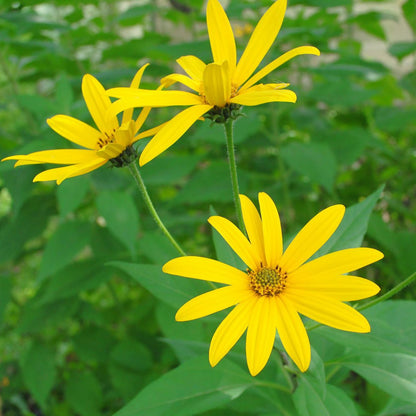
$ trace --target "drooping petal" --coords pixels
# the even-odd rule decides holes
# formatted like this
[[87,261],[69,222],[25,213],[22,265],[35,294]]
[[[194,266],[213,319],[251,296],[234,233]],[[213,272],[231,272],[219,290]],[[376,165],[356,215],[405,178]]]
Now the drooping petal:
[[280,219],[277,209],[273,201],[268,194],[261,192],[259,194],[259,202],[262,222],[264,241],[264,247],[265,255],[268,267],[272,268],[276,267],[281,257],[283,248],[282,233]]
[[281,27],[283,20],[287,4],[287,0],[277,0],[265,13],[259,21],[251,36],[246,48],[237,65],[233,80],[236,85],[241,86],[251,75],[256,69],[272,45]]
[[367,298],[375,295],[380,291],[380,287],[370,280],[355,276],[342,275],[340,276],[334,276],[330,277],[306,279],[298,281],[290,279],[287,280],[287,286],[291,291],[291,293],[297,293],[304,294],[305,292],[309,292],[309,296],[313,299],[315,293],[341,301],[353,301]]
[[364,247],[356,248],[346,249],[327,254],[304,264],[291,274],[291,279],[298,281],[311,280],[324,276],[336,276],[354,271],[377,261],[384,257],[383,253],[375,249]]
[[253,294],[251,290],[247,288],[236,287],[232,286],[226,286],[209,292],[196,297],[184,304],[177,312],[175,317],[176,321],[187,321],[196,319],[207,316],[235,305],[253,296]]
[[83,78],[82,83],[82,91],[86,104],[93,119],[98,128],[102,133],[107,132],[112,132],[120,126],[115,115],[108,114],[107,111],[111,105],[111,101],[106,93],[104,88],[98,80],[90,74],[86,74]]
[[195,121],[212,108],[210,105],[196,105],[182,111],[165,124],[163,127],[146,146],[141,155],[139,161],[141,167],[156,157],[176,142],[190,127]]
[[261,259],[263,266],[266,266],[266,259],[264,251],[264,244],[262,222],[259,214],[255,206],[251,200],[244,195],[240,194],[240,200],[244,223],[247,233],[253,249],[256,253],[257,258]]
[[140,112],[135,122],[135,130],[134,128],[135,133],[133,134],[135,134],[140,130],[147,118],[151,110],[151,107],[144,107]]
[[345,213],[345,207],[342,205],[335,205],[323,210],[310,220],[300,231],[283,254],[279,264],[288,274],[301,265],[308,259],[329,239],[339,225]]
[[231,74],[233,73],[236,66],[236,51],[235,40],[229,20],[223,8],[218,0],[209,0],[207,6],[206,17],[210,43],[214,62],[220,64],[225,61],[228,62]]
[[316,321],[328,326],[347,331],[365,333],[370,331],[370,326],[366,318],[356,310],[348,305],[337,300],[326,296],[322,296],[319,292],[315,292],[312,297],[310,291],[297,290],[286,287],[284,295],[294,306],[298,312]]
[[219,261],[207,258],[195,256],[185,256],[172,259],[165,264],[162,269],[165,273],[201,280],[204,280],[231,285],[243,288],[249,288],[247,274],[240,270]]
[[240,88],[241,93],[246,90],[255,84],[275,69],[290,60],[296,56],[305,54],[320,55],[320,51],[316,48],[311,46],[301,46],[293,49],[285,53],[271,62],[259,71],[252,77],[248,79],[246,83]]
[[295,93],[293,91],[285,89],[269,90],[254,90],[248,89],[244,93],[236,95],[235,97],[231,98],[230,102],[242,105],[250,106],[254,106],[270,102],[288,102],[295,103],[297,98]]
[[246,348],[247,363],[251,375],[254,376],[258,374],[264,367],[269,359],[273,346],[276,334],[276,324],[277,320],[276,313],[276,308],[274,302],[274,298],[262,296],[258,298],[257,302],[253,308],[250,321],[247,329]]
[[191,55],[186,55],[188,56],[183,56],[177,59],[176,61],[189,76],[194,80],[198,82],[202,82],[203,75],[206,65],[203,61],[196,57]]
[[57,149],[55,150],[49,150],[36,152],[25,155],[16,155],[4,158],[2,161],[7,160],[18,160],[15,165],[16,166],[31,164],[47,163],[60,164],[73,164],[82,163],[90,160],[96,158],[96,154],[95,151],[80,149]]
[[283,296],[279,296],[274,298],[277,316],[276,323],[278,333],[281,341],[287,353],[302,372],[305,372],[309,367],[311,359],[311,352],[309,339],[305,328],[302,321],[297,312],[290,302]]
[[224,107],[229,101],[231,94],[231,86],[229,65],[227,61],[225,61],[220,64],[212,63],[207,65],[204,71],[203,77],[204,93],[209,104],[220,107]]
[[82,175],[87,173],[98,168],[106,163],[107,159],[97,157],[96,159],[86,163],[79,164],[73,165],[57,168],[47,170],[42,172],[35,176],[33,182],[56,180],[58,186],[64,180],[68,178]]
[[[147,63],[141,67],[137,72],[134,77],[130,85],[130,88],[139,88],[140,84],[144,71],[147,67],[149,64]],[[124,124],[128,122],[132,119],[133,112],[133,108],[129,108],[123,112],[122,123],[120,124]]]
[[250,243],[240,230],[229,220],[219,216],[211,216],[207,221],[215,228],[228,244],[243,261],[251,270],[257,271],[260,267],[261,258],[258,258]]
[[65,115],[57,115],[47,119],[47,122],[50,127],[61,136],[74,143],[89,149],[96,149],[98,141],[102,135],[101,132],[81,121],[72,117]]
[[166,122],[155,127],[144,131],[139,134],[133,138],[132,143],[134,143],[139,140],[143,138],[154,136],[156,134],[168,123]]
[[185,75],[181,74],[177,74],[176,73],[166,76],[160,80],[161,84],[166,87],[170,86],[177,82],[178,82],[184,85],[197,92],[199,92],[200,86],[200,82],[198,82]]
[[245,331],[249,323],[253,308],[257,300],[257,296],[253,296],[244,302],[238,304],[221,323],[215,332],[211,341],[209,353],[209,362],[213,367],[228,353]]

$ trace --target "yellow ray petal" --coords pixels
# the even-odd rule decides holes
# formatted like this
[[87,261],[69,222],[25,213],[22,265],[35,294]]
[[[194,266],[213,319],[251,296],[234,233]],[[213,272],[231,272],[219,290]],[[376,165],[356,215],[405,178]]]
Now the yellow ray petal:
[[16,155],[5,158],[2,160],[18,160],[14,166],[19,166],[29,164],[49,163],[60,164],[71,164],[82,163],[96,158],[96,154],[95,151],[80,149],[57,149],[55,150],[49,150],[36,152],[25,155]]
[[178,74],[174,73],[167,76],[161,79],[160,83],[166,87],[170,86],[177,82],[178,82],[184,85],[197,92],[199,92],[200,88],[200,82],[198,82],[192,79],[187,76],[182,74]]
[[253,295],[252,291],[247,288],[243,289],[232,286],[226,286],[209,292],[196,297],[184,304],[177,312],[175,317],[176,321],[187,321],[196,319],[207,316],[235,305],[236,304],[244,301]]
[[56,132],[63,137],[72,142],[89,149],[94,149],[98,148],[98,141],[102,135],[101,132],[81,121],[72,117],[64,115],[57,115],[47,119],[48,125]]
[[277,0],[265,13],[260,20],[252,34],[246,48],[237,65],[233,80],[236,85],[240,86],[247,80],[256,69],[270,48],[278,33],[282,24],[287,4],[287,0]]
[[108,160],[97,157],[96,159],[86,163],[73,165],[57,168],[47,170],[36,175],[32,182],[56,180],[58,186],[64,180],[68,178],[81,175],[89,172],[96,169],[105,164]]
[[211,341],[209,353],[209,362],[213,367],[228,353],[245,331],[249,323],[253,308],[258,299],[257,296],[253,296],[244,302],[238,304],[221,323],[215,332]]
[[249,288],[248,278],[246,273],[233,267],[213,259],[195,256],[186,256],[172,259],[165,264],[162,269],[165,273],[201,280],[205,280],[220,283],[236,286],[243,288]]
[[251,375],[256,376],[264,367],[269,359],[273,346],[276,334],[276,309],[273,297],[263,297],[259,297],[251,313],[251,318],[247,329],[246,348],[247,363]]
[[256,251],[252,248],[250,243],[240,230],[229,220],[219,216],[211,216],[208,220],[211,225],[215,228],[228,244],[243,261],[250,269],[255,271],[259,269],[260,267],[261,258],[256,256]]
[[108,144],[104,146],[96,152],[98,156],[107,160],[109,160],[117,157],[125,150],[125,146],[119,143],[108,143]]
[[154,136],[157,133],[168,123],[166,122],[165,122],[153,128],[146,130],[135,136],[132,142],[133,143],[143,138]]
[[240,194],[240,199],[243,217],[244,222],[247,233],[253,249],[256,253],[256,257],[260,259],[265,267],[266,264],[266,259],[264,251],[264,246],[263,233],[262,222],[259,214],[255,206],[249,198],[244,195]]
[[301,229],[284,253],[279,263],[282,268],[288,273],[292,272],[308,259],[329,239],[339,225],[345,212],[345,207],[342,205],[335,205],[323,210],[314,217]]
[[220,107],[224,107],[229,101],[231,94],[231,86],[229,65],[227,61],[225,61],[220,64],[212,63],[207,65],[204,71],[203,77],[204,91],[205,97],[209,104]]
[[119,129],[118,128],[114,134],[114,135],[116,143],[113,144],[119,144],[123,146],[123,150],[127,147],[132,144],[132,142],[135,132],[135,123],[134,121],[130,119],[130,121],[121,125]]
[[197,82],[202,82],[203,75],[206,65],[203,61],[196,57],[191,55],[186,55],[188,56],[183,56],[176,60],[176,61],[182,68],[191,78]]
[[135,126],[134,133],[135,134],[139,131],[146,120],[151,110],[151,107],[144,107],[140,112],[135,122]]
[[252,77],[241,87],[240,91],[242,92],[246,90],[256,83],[275,69],[288,61],[296,56],[305,54],[320,55],[320,51],[316,48],[311,46],[301,46],[293,49],[285,53],[276,59],[271,62],[263,68]]
[[309,367],[311,359],[311,352],[309,339],[302,321],[297,312],[290,302],[283,296],[274,298],[277,316],[276,323],[278,333],[285,350],[301,371],[305,372]]
[[225,61],[228,62],[231,75],[234,71],[236,66],[236,50],[235,41],[231,26],[227,16],[224,10],[218,0],[209,0],[207,6],[206,17],[210,43],[214,62],[219,64]]
[[297,98],[295,93],[293,91],[284,89],[272,90],[253,90],[249,89],[243,93],[231,98],[230,102],[242,105],[250,106],[254,106],[270,102],[288,102],[295,103]]
[[375,295],[380,291],[380,287],[370,280],[355,276],[343,275],[339,276],[334,276],[330,277],[306,279],[299,281],[288,279],[286,288],[292,293],[302,295],[306,292],[309,292],[309,297],[314,298],[315,293],[341,301],[353,301],[367,298]]
[[334,276],[352,272],[377,261],[384,257],[383,253],[375,249],[364,247],[356,248],[342,250],[325,255],[304,264],[291,274],[291,279],[298,281],[302,281],[317,278],[321,276]]
[[309,291],[294,290],[290,288],[286,288],[284,292],[284,297],[288,299],[292,303],[299,313],[328,326],[347,331],[365,333],[370,331],[370,326],[366,318],[361,314],[350,306],[339,301],[316,293],[311,297]]
[[[140,84],[144,71],[147,67],[149,64],[147,63],[141,67],[137,72],[134,77],[130,85],[130,88],[139,88]],[[132,119],[133,112],[133,108],[131,108],[126,110],[123,112],[122,123],[120,124],[124,124],[128,122]]]
[[264,247],[265,255],[268,267],[272,268],[276,267],[281,257],[283,248],[281,224],[279,215],[276,207],[273,201],[268,194],[261,192],[259,194],[259,200],[262,222],[264,241]]
[[165,124],[163,127],[146,146],[141,155],[139,161],[141,167],[156,157],[176,142],[191,126],[191,125],[213,107],[209,105],[196,105],[182,111]]
[[111,104],[111,102],[104,88],[98,80],[90,74],[86,74],[83,78],[82,83],[82,91],[86,104],[93,119],[98,128],[102,132],[112,132],[120,126],[115,115],[109,115],[107,112]]

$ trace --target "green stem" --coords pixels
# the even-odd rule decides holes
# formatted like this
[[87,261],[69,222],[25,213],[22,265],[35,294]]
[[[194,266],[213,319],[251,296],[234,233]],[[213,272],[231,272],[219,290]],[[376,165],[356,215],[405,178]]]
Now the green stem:
[[240,201],[239,196],[239,188],[235,155],[235,152],[233,138],[233,120],[229,119],[224,124],[227,146],[227,150],[231,181],[232,187],[233,196],[235,208],[239,227],[243,233],[245,230],[242,214]]
[[135,162],[128,164],[129,170],[136,182],[141,193],[145,203],[151,215],[158,226],[171,243],[182,256],[186,256],[186,254],[170,233],[165,226],[161,220],[151,200],[137,166]]

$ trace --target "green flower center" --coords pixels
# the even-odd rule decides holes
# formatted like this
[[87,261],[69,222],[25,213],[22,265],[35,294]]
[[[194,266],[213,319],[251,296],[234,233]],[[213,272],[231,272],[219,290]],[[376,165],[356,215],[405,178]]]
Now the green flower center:
[[278,267],[274,269],[265,267],[263,267],[257,271],[247,271],[250,279],[250,286],[254,292],[261,296],[274,296],[282,292],[286,285],[287,274]]
[[226,105],[223,107],[219,107],[215,106],[208,112],[203,116],[206,118],[212,120],[213,123],[226,123],[228,119],[236,120],[239,117],[243,115],[240,110],[241,110],[241,106],[238,104],[231,103]]

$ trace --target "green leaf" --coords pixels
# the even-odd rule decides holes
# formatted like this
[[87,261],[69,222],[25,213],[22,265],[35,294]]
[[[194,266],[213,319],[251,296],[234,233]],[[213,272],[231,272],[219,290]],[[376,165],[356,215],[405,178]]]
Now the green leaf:
[[90,236],[90,224],[80,221],[69,221],[61,224],[49,240],[45,248],[38,274],[38,280],[42,281],[70,263],[79,252],[88,244]]
[[112,262],[107,265],[113,266],[122,270],[129,275],[157,298],[170,305],[177,308],[193,297],[210,288],[208,283],[191,279],[166,274],[162,272],[162,266],[139,264],[120,262]]
[[416,357],[400,353],[390,353],[370,351],[365,351],[345,358],[341,361],[346,367],[359,374],[369,382],[375,385],[382,390],[395,397],[412,403],[416,403]]
[[196,357],[182,364],[175,369],[167,373],[143,389],[134,399],[118,412],[114,416],[137,416],[141,415],[152,416],[172,415],[179,416],[192,416],[221,406],[238,397],[254,383],[254,379],[234,364],[228,361],[224,361],[214,368],[209,366],[207,355]]
[[110,332],[103,328],[99,327],[87,327],[78,332],[72,339],[74,346],[75,353],[79,356],[81,360],[94,363],[100,362],[101,363],[107,363],[109,355],[116,342],[115,338],[111,334]]
[[159,232],[145,232],[141,237],[138,242],[138,248],[140,253],[145,256],[154,263],[159,264],[164,263],[178,255],[177,251],[165,236]]
[[[315,143],[290,143],[281,148],[281,154],[285,162],[296,172],[307,177],[311,182],[321,184],[329,193],[332,189],[334,184],[337,168],[336,160],[331,150],[327,145]],[[325,164],[321,162],[325,160]]]
[[407,56],[415,52],[416,50],[416,42],[397,42],[392,44],[389,48],[389,53],[401,60]]
[[411,108],[389,107],[385,108],[381,107],[375,108],[374,115],[375,121],[377,128],[382,131],[394,134],[399,134],[407,129],[408,125],[413,125],[416,118],[416,110]]
[[3,315],[7,307],[7,306],[11,299],[12,286],[12,282],[10,277],[6,276],[1,276],[0,274],[0,324],[2,321]]
[[64,217],[68,214],[74,211],[82,202],[89,189],[90,182],[89,177],[85,176],[78,176],[80,177],[71,178],[71,180],[65,181],[57,188],[57,196],[59,211],[62,217]]
[[152,364],[152,357],[150,352],[144,345],[139,342],[132,339],[124,339],[114,347],[115,348],[111,351],[110,358],[112,361],[120,366],[133,371],[139,372],[143,372],[148,371]]
[[380,20],[384,19],[389,16],[375,11],[371,11],[369,12],[363,13],[359,15],[355,16],[350,20],[358,24],[359,27],[366,32],[384,41],[386,40],[386,36],[382,25],[381,24]]
[[407,22],[413,31],[414,34],[416,34],[416,3],[412,0],[406,0],[402,5],[403,14],[406,19]]
[[99,212],[104,218],[108,227],[112,234],[128,248],[133,258],[136,256],[136,241],[139,228],[139,218],[137,209],[131,195],[123,192],[113,191],[104,191],[97,196],[97,207]]
[[56,373],[54,352],[48,347],[42,344],[35,342],[30,347],[28,351],[24,355],[20,361],[20,366],[22,371],[23,379],[27,387],[34,398],[42,407],[46,407],[46,400],[54,384]]
[[100,410],[103,401],[103,397],[101,387],[98,381],[92,373],[88,372],[84,369],[84,371],[79,373],[72,373],[66,383],[65,388],[65,399],[73,410],[83,416],[97,416],[101,415]]
[[359,416],[354,402],[344,391],[337,387],[327,384],[327,390],[324,402],[327,409],[330,415],[343,416]]

